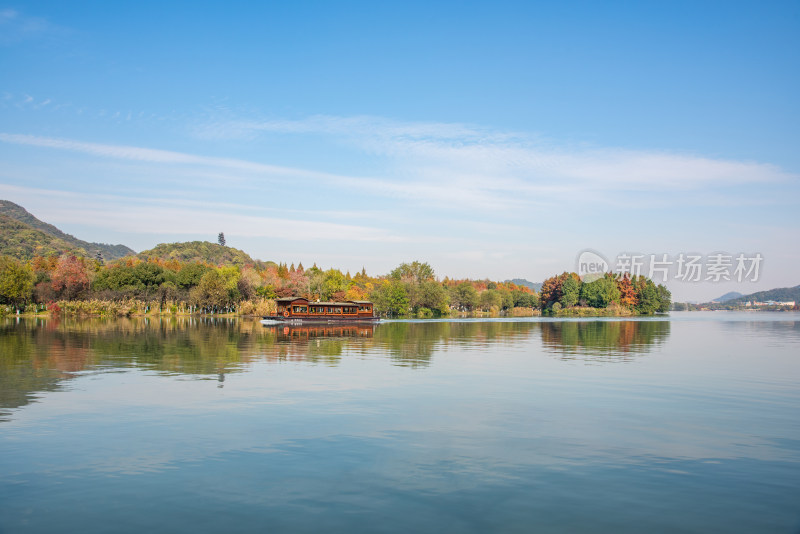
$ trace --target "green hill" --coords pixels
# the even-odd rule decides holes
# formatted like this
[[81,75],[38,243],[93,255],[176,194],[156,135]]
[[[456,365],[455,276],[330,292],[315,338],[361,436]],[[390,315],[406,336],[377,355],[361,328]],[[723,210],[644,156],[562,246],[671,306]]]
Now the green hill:
[[87,242],[65,233],[53,225],[41,221],[22,207],[8,200],[0,200],[0,214],[8,217],[61,241],[70,247],[83,250],[82,255],[95,256],[99,250],[104,260],[113,260],[129,255],[134,255],[135,251],[126,246]]
[[70,253],[79,256],[87,257],[88,255],[85,249],[71,245],[63,240],[48,234],[29,225],[4,215],[0,214],[0,253],[24,260],[31,260],[35,255],[46,256],[54,254]]
[[150,258],[159,258],[165,260],[178,260],[184,262],[205,262],[217,265],[245,265],[258,263],[247,254],[241,250],[205,241],[193,241],[176,243],[160,244],[152,249],[141,252],[138,257],[143,260]]
[[771,301],[800,301],[800,285],[792,287],[784,288],[778,288],[754,293],[736,298],[725,302],[726,305],[743,305],[748,301],[757,301],[762,302]]

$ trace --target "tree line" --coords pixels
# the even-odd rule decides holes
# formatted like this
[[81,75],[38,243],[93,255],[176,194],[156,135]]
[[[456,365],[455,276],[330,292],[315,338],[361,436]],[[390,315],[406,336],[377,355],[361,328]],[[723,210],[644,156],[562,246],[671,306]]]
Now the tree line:
[[549,278],[543,282],[540,292],[541,307],[544,313],[557,315],[563,311],[586,309],[608,309],[615,312],[627,312],[645,315],[668,312],[671,304],[671,292],[662,284],[657,285],[651,280],[643,276],[631,276],[626,273],[621,275],[606,273],[598,278],[590,281],[584,281],[574,272],[565,272],[560,275]]
[[244,303],[250,303],[249,310],[258,309],[251,304],[294,296],[323,301],[371,300],[380,315],[391,317],[442,317],[457,313],[483,312],[500,313],[522,308],[556,314],[565,309],[625,307],[638,313],[665,312],[669,306],[669,292],[662,286],[655,286],[649,279],[606,276],[594,282],[583,283],[575,273],[566,273],[546,280],[539,294],[527,287],[508,282],[444,278],[440,281],[429,264],[418,261],[403,263],[386,275],[370,277],[364,269],[354,275],[334,268],[323,270],[318,267],[269,262],[244,265],[214,265],[206,262],[150,257],[144,260],[131,256],[110,262],[65,254],[60,256],[36,256],[28,262],[5,256],[0,257],[0,303],[20,310],[33,303],[41,306],[50,303],[94,300],[108,302],[136,299],[156,306],[176,308],[178,302],[185,311],[213,313],[242,311]]

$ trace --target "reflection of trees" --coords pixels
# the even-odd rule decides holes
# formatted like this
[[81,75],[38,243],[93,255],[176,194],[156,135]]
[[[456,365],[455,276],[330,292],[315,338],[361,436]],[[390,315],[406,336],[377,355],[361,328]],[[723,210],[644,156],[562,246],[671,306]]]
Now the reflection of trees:
[[540,329],[544,348],[563,357],[614,361],[647,351],[653,345],[661,342],[669,335],[669,323],[665,321],[641,321],[537,322],[533,321],[389,322],[373,325],[264,326],[254,320],[184,317],[134,318],[116,319],[6,319],[0,322],[0,408],[17,408],[30,402],[39,392],[56,390],[77,372],[110,368],[137,368],[161,373],[194,375],[217,380],[222,387],[226,374],[245,371],[251,363],[258,361],[274,362],[301,361],[334,366],[349,355],[375,356],[388,355],[398,366],[427,367],[436,352],[452,348],[481,351],[492,345],[511,344],[530,339],[533,332]]
[[98,319],[6,320],[0,324],[0,408],[15,408],[25,405],[36,396],[36,392],[57,390],[65,379],[72,378],[77,372],[96,369],[136,367],[159,372],[215,376],[222,382],[226,373],[241,371],[244,365],[258,358],[275,343],[274,338],[266,334],[260,324],[255,325],[229,320],[201,319],[188,317],[162,318]]
[[15,408],[28,404],[39,391],[55,391],[64,379],[71,377],[74,372],[80,371],[93,362],[93,353],[88,347],[86,340],[67,332],[58,334],[53,325],[43,321],[28,321],[18,323],[14,319],[0,323],[0,408]]
[[428,365],[434,352],[438,349],[454,345],[469,349],[474,348],[481,348],[499,339],[514,339],[527,337],[533,328],[537,328],[538,324],[533,322],[499,321],[468,321],[462,322],[440,321],[427,321],[423,322],[391,322],[379,324],[375,331],[375,343],[388,352],[398,365],[415,367]]
[[599,361],[624,361],[632,359],[635,355],[648,352],[653,346],[661,343],[668,337],[670,330],[670,321],[642,321],[628,320],[626,321],[558,321],[541,323],[543,345],[547,350],[557,353],[564,359],[581,359]]

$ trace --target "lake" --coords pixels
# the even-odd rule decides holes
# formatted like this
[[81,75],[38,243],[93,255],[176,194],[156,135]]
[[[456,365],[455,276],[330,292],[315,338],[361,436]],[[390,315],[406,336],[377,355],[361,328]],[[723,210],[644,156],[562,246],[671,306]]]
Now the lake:
[[376,325],[327,327],[267,327],[251,320],[185,318],[98,320],[0,319],[0,533],[57,532],[427,532],[800,533],[800,322],[797,313],[696,312],[636,320],[580,320],[516,319],[386,322]]

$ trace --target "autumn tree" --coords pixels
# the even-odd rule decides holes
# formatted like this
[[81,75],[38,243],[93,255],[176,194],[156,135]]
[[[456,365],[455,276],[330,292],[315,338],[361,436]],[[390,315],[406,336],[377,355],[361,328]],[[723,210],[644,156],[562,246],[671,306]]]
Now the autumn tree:
[[563,284],[568,278],[573,278],[580,283],[580,279],[576,273],[565,272],[560,275],[549,278],[544,281],[540,290],[540,304],[543,309],[547,309],[552,308],[554,304],[559,303],[559,309],[564,306],[561,302],[563,294]]
[[620,295],[620,304],[627,307],[634,307],[638,304],[637,292],[628,273],[624,273],[623,275],[616,278],[616,282]]
[[58,297],[63,299],[70,300],[75,299],[88,290],[91,282],[90,271],[82,260],[73,255],[60,257],[54,270],[51,275],[51,281],[52,287]]

